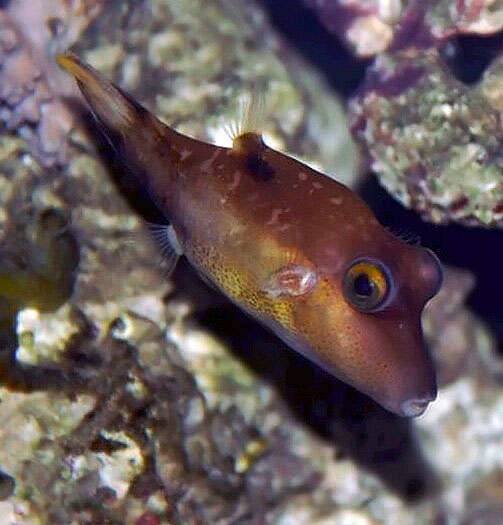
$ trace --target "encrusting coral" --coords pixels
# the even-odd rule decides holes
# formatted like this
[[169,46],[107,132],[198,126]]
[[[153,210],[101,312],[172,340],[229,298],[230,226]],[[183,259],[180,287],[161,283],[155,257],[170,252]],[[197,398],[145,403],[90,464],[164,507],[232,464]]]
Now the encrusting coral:
[[453,1],[364,1],[312,2],[306,0],[307,4],[318,12],[321,21],[351,45],[356,53],[363,56],[377,55],[374,64],[368,68],[363,86],[350,102],[350,118],[353,134],[370,160],[370,166],[382,185],[403,204],[419,212],[425,220],[437,223],[457,222],[472,226],[501,227],[503,219],[503,166],[500,152],[503,142],[500,120],[501,110],[501,59],[497,58],[489,67],[480,81],[472,85],[465,85],[455,77],[441,51],[451,37],[464,34],[494,34],[503,28],[503,4],[493,0]]
[[412,37],[423,44],[442,40],[459,34],[472,34],[487,35],[496,33],[503,28],[503,4],[497,0],[334,0],[303,0],[305,4],[316,12],[324,26],[331,32],[335,33],[348,44],[356,55],[363,57],[372,56],[402,45],[404,41]]
[[406,206],[417,210],[425,219],[438,223],[454,221],[469,225],[498,226],[503,225],[503,166],[500,153],[503,142],[498,105],[498,76],[501,68],[498,62],[493,63],[479,84],[466,86],[454,78],[435,49],[403,51],[379,57],[369,71],[360,93],[350,103],[350,120],[354,136],[368,152],[372,169],[386,189]]

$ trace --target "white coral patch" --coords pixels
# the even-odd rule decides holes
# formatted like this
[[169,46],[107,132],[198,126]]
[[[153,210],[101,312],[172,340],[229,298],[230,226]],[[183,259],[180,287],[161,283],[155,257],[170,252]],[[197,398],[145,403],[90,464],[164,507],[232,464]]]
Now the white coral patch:
[[142,472],[144,465],[144,459],[140,448],[137,443],[133,440],[124,432],[112,432],[102,431],[101,435],[106,439],[119,442],[125,446],[117,450],[111,454],[103,453],[95,454],[102,466],[99,471],[99,475],[102,485],[112,489],[115,493],[118,499],[122,499],[126,494],[133,479]]
[[32,308],[23,309],[18,313],[16,329],[19,344],[16,356],[18,360],[26,364],[35,365],[47,361],[57,361],[60,354],[65,351],[70,340],[80,330],[72,314],[72,307],[66,304],[55,312],[48,314],[43,314]]

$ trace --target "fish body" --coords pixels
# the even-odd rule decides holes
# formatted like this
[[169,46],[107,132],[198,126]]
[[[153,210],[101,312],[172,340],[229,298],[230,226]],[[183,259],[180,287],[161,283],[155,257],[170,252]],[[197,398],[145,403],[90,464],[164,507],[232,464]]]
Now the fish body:
[[383,228],[363,200],[343,185],[296,160],[266,146],[257,132],[245,130],[234,139],[232,148],[219,147],[184,136],[165,125],[121,90],[73,55],[58,56],[59,64],[74,75],[110,143],[145,186],[170,223],[180,249],[196,269],[238,305],[273,331],[289,345],[334,375],[370,396],[387,409],[403,416],[419,416],[436,396],[435,372],[421,332],[421,313],[427,301],[437,292],[441,282],[441,268],[435,256],[427,249],[405,243]]

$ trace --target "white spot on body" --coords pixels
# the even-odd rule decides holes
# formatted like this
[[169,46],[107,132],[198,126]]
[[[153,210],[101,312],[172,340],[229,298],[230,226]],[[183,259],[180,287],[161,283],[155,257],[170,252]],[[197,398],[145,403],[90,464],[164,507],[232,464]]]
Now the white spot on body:
[[185,149],[181,151],[180,155],[180,159],[182,162],[191,156],[193,152],[189,150],[185,150]]
[[331,198],[330,201],[333,204],[338,206],[338,205],[342,204],[343,200],[343,198],[341,197],[334,197],[336,198]]
[[233,181],[228,185],[228,189],[231,191],[235,190],[238,187],[241,180],[241,176],[242,176],[241,172],[238,170],[236,170],[233,175]]
[[307,173],[306,173],[302,171],[298,173],[298,176],[299,180],[303,181],[307,180]]
[[289,208],[285,209],[277,208],[272,211],[272,212],[270,220],[264,225],[269,226],[274,226],[279,225],[279,217],[280,215],[289,211]]
[[200,168],[203,173],[207,173],[209,174],[213,173],[214,169],[213,165],[215,161],[219,154],[219,150],[216,150],[210,158],[206,160],[201,163]]
[[324,257],[328,264],[324,266],[320,267],[320,271],[323,270],[323,273],[327,273],[332,274],[341,271],[345,263],[343,256],[342,258],[340,252],[335,246],[327,246],[324,251]]
[[240,223],[235,223],[234,225],[233,223],[229,231],[229,235],[234,237],[235,236],[243,234],[244,230],[245,232],[245,227]]

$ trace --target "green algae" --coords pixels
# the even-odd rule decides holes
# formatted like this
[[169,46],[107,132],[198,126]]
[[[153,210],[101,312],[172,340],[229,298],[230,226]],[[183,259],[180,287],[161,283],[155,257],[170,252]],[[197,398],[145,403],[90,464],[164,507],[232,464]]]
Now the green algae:
[[0,264],[0,297],[4,305],[3,315],[10,319],[14,316],[16,312],[24,308],[34,308],[42,312],[53,311],[65,302],[71,293],[75,276],[75,271],[78,264],[78,249],[74,238],[68,230],[68,225],[55,210],[48,210],[35,220],[32,243],[29,250],[33,255],[30,261],[33,265],[26,269],[12,268],[4,270]]

